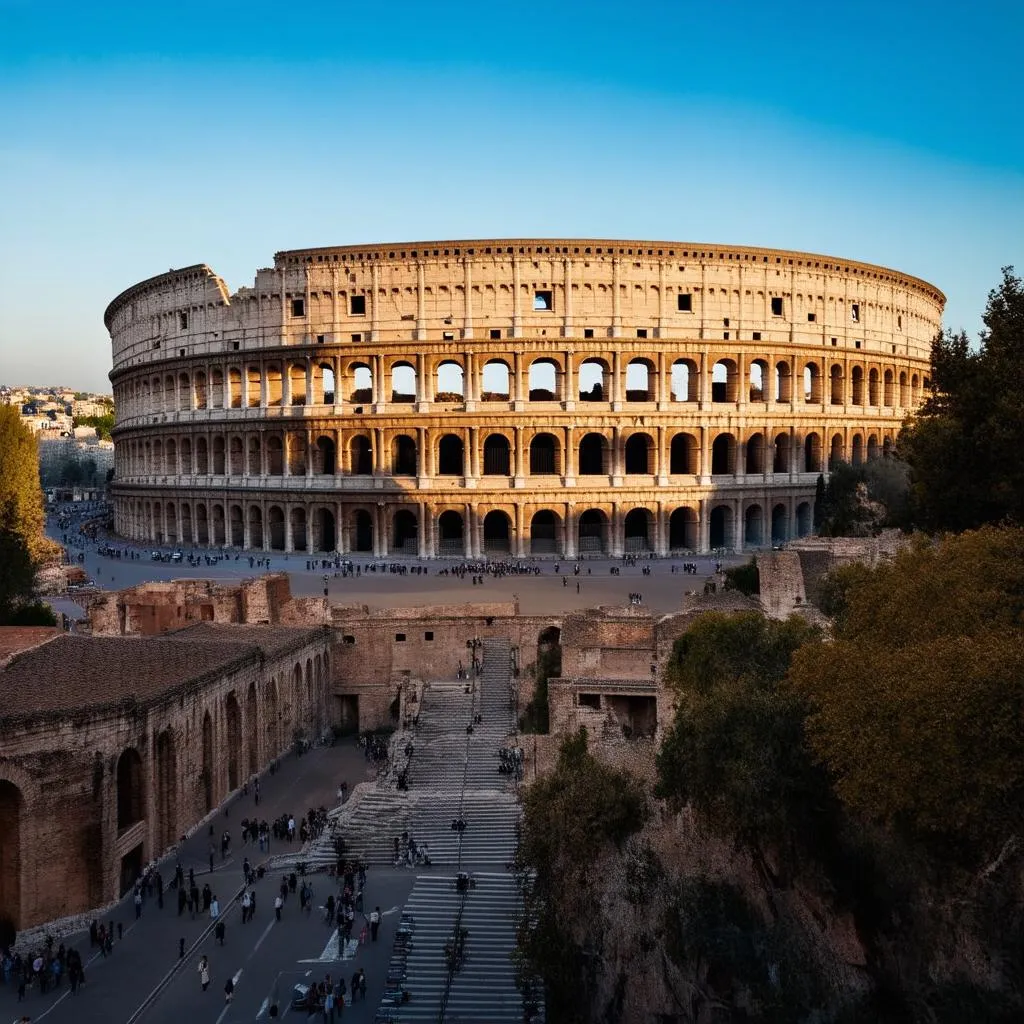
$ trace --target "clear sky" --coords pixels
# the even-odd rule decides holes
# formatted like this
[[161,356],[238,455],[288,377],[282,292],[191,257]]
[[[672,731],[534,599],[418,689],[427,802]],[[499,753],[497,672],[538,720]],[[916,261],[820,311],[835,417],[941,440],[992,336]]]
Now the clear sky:
[[892,266],[934,282],[948,297],[946,324],[977,334],[985,298],[1007,263],[1024,272],[1024,10],[1021,0],[808,2],[552,0],[546,4],[388,0],[224,3],[0,0],[0,383],[60,383],[83,389],[109,389],[110,349],[101,313],[125,286],[171,268],[205,261],[236,290],[280,249],[377,241],[496,236],[597,236],[735,243],[802,249]]

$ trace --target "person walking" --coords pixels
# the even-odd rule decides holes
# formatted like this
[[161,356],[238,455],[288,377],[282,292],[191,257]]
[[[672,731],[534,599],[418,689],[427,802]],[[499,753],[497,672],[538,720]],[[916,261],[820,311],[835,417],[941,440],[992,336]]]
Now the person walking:
[[207,991],[210,981],[210,973],[207,955],[203,955],[200,959],[198,969],[201,985],[201,989],[203,992]]
[[376,906],[369,916],[370,932],[372,942],[376,942],[378,938],[378,933],[381,920],[380,906]]
[[275,898],[274,905],[276,920],[281,921],[282,917],[281,912],[283,904],[282,898],[279,893]]
[[142,911],[143,899],[140,887],[137,885],[135,889],[134,896],[135,917],[138,921],[142,915]]

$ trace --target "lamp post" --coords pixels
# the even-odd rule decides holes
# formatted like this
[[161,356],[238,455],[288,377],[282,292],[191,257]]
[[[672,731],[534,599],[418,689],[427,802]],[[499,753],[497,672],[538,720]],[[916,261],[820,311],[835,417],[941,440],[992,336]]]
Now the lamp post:
[[471,650],[471,661],[473,673],[474,679],[479,675],[480,667],[478,660],[478,652],[482,649],[483,641],[478,636],[466,641],[467,649]]

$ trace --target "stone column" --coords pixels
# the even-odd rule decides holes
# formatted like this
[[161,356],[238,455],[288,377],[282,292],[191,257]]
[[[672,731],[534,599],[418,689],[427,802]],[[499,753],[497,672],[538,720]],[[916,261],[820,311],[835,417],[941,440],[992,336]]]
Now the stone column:
[[371,265],[371,284],[370,307],[369,311],[370,319],[370,332],[369,341],[374,342],[378,341],[379,327],[379,311],[378,307],[379,285],[379,266],[376,262]]
[[521,296],[520,291],[521,281],[520,264],[517,256],[513,256],[512,264],[513,274],[513,303],[512,334],[513,338],[518,338],[522,337],[522,325]]
[[618,502],[613,502],[609,525],[609,553],[614,557],[621,557],[624,551],[624,520]]
[[700,464],[698,468],[701,483],[705,484],[709,484],[711,479],[711,431],[709,427],[702,425],[700,428]]
[[743,545],[742,540],[743,522],[742,501],[738,499],[732,500],[733,512],[733,531],[732,546],[734,550],[738,551],[742,550]]
[[426,502],[420,501],[418,505],[417,555],[421,558],[425,558],[430,557],[428,541],[428,507]]
[[564,408],[568,411],[574,411],[578,396],[573,365],[574,355],[574,349],[567,349],[564,355],[565,361],[564,388],[563,402]]
[[314,455],[313,434],[311,429],[307,429],[306,434],[306,474],[307,478],[311,478],[314,474]]
[[464,403],[466,411],[474,411],[479,393],[476,377],[476,361],[472,352],[466,351],[464,358],[465,363],[464,374]]
[[305,384],[305,402],[307,406],[318,404],[316,400],[316,396],[314,392],[313,360],[306,359]]
[[385,472],[383,457],[384,444],[383,439],[383,428],[375,427],[373,430],[373,440],[372,463],[374,476]]
[[567,502],[562,524],[562,553],[565,558],[577,558],[577,529],[575,507],[574,502]]
[[513,368],[514,380],[513,384],[514,408],[517,412],[524,407],[524,382],[523,359],[522,355],[519,351],[513,352]]
[[613,411],[620,411],[622,402],[621,373],[621,360],[619,351],[612,351],[611,389],[611,399]]
[[666,445],[667,433],[665,427],[659,426],[656,432],[656,461],[655,472],[657,476],[658,485],[667,486],[670,465],[666,450]]
[[527,551],[527,528],[525,524],[525,511],[521,502],[517,502],[514,507],[515,511],[515,537],[513,549],[516,558],[521,558],[526,557]]
[[613,426],[610,457],[610,466],[613,486],[620,486],[622,483],[622,446],[621,431],[618,426]]
[[282,359],[282,407],[289,408],[292,403],[291,376],[291,369],[290,362],[286,359]]
[[621,312],[620,289],[621,263],[620,258],[614,257],[612,263],[612,338],[621,338]]
[[564,452],[563,468],[564,482],[565,486],[574,486],[577,473],[577,451],[574,441],[574,428],[569,425],[564,428],[564,438],[563,442]]
[[473,339],[472,278],[472,258],[466,257],[464,261],[464,310],[463,337],[467,339]]
[[417,265],[417,315],[415,333],[415,340],[420,341],[426,340],[427,336],[425,305],[425,266],[420,261]]
[[572,281],[572,261],[567,257],[564,261],[564,295],[563,299],[564,309],[562,334],[566,337],[571,337],[573,333],[573,304]]
[[707,553],[710,549],[710,509],[708,499],[703,498],[698,501],[698,513],[699,517],[698,524],[698,553]]
[[468,462],[467,485],[471,479],[475,483],[476,478],[480,476],[479,457],[479,428],[475,426],[470,426],[468,432]]
[[306,509],[305,527],[306,541],[306,554],[311,555],[314,550],[313,521],[313,508],[307,504]]
[[259,365],[260,369],[260,409],[266,409],[269,405],[269,376],[266,363],[261,361]]
[[709,349],[705,348],[701,354],[700,361],[700,407],[702,410],[710,407],[712,399],[712,384],[713,368],[710,361],[710,354]]
[[658,323],[656,332],[656,336],[660,338],[662,335],[668,310],[666,291],[667,285],[666,264],[662,260],[659,264],[659,280]]
[[525,483],[524,478],[523,433],[523,428],[520,426],[514,426],[514,487],[523,487]]
[[659,501],[656,506],[655,517],[656,540],[655,551],[659,557],[666,557],[669,553],[669,534],[666,510],[663,502]]
[[283,506],[284,518],[285,546],[285,553],[294,551],[293,544],[292,525],[290,512],[291,508],[289,503],[285,502]]
[[426,428],[422,427],[417,427],[417,454],[416,465],[418,484],[420,488],[426,487],[428,482],[427,463],[427,447],[428,441]]
[[379,411],[379,407],[385,402],[385,392],[384,387],[382,357],[378,354],[374,354],[371,361],[372,369],[372,379],[371,400],[375,407],[375,411]]
[[658,408],[660,412],[667,409],[671,399],[670,391],[671,373],[670,369],[666,372],[667,361],[665,351],[658,352],[657,363],[658,382],[657,397]]

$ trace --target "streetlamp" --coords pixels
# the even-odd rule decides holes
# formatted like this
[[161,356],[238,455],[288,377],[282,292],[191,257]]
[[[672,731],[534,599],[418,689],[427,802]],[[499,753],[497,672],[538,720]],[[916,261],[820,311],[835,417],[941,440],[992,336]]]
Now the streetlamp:
[[480,670],[480,666],[478,660],[478,652],[483,648],[483,641],[478,636],[466,641],[467,649],[471,650],[471,661],[474,677],[478,675]]

